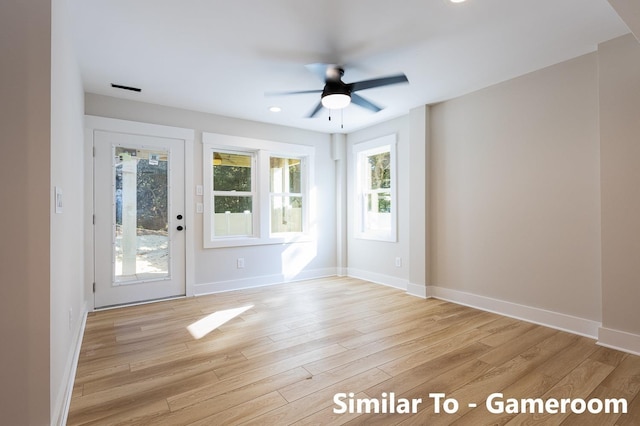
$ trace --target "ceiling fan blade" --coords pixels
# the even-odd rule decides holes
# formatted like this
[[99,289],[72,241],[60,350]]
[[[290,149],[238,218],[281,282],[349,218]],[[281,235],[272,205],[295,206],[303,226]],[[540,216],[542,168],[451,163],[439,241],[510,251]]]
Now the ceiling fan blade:
[[352,92],[367,89],[408,82],[406,75],[402,74],[397,75],[362,81],[351,83],[346,85],[351,89]]
[[353,103],[371,111],[376,112],[381,111],[383,108],[380,107],[366,99],[352,92],[351,96],[351,100]]
[[317,115],[319,111],[323,108],[322,102],[318,102],[318,103],[312,111],[307,117],[310,118],[312,118]]
[[324,82],[331,81],[339,81],[342,75],[342,67],[336,64],[316,63],[304,65],[305,67],[313,73]]
[[290,95],[301,94],[318,93],[322,93],[323,89],[315,89],[313,90],[294,91],[272,92],[265,92],[265,96],[281,96]]

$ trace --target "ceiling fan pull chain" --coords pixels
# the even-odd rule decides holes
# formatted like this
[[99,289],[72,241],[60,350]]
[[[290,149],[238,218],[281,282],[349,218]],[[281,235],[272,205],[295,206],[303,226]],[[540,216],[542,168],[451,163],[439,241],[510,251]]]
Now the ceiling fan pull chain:
[[329,110],[329,113],[328,120],[331,121],[331,111],[333,110]]
[[343,129],[344,128],[343,123],[343,113],[344,109],[342,109],[340,110],[341,118],[341,129]]

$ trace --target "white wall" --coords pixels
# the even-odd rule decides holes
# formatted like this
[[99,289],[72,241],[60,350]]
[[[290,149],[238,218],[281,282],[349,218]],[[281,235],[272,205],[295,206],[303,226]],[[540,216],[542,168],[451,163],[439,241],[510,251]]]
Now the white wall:
[[[202,132],[218,133],[281,142],[315,146],[315,167],[316,181],[315,194],[320,209],[313,220],[317,229],[318,240],[310,243],[207,249],[203,249],[203,215],[197,213],[195,218],[187,218],[187,224],[193,223],[195,230],[194,274],[196,294],[336,274],[335,164],[331,156],[331,143],[329,135],[285,127],[218,116],[209,114],[91,94],[85,94],[85,114],[194,129],[196,134],[193,160],[187,169],[193,173],[194,184],[202,184]],[[236,258],[245,258],[245,269],[236,269]],[[196,197],[196,201],[202,202],[202,197]]]
[[601,157],[602,187],[602,328],[600,339],[601,343],[618,347],[623,346],[640,354],[640,293],[639,288],[640,266],[640,158],[640,45],[633,36],[627,35],[599,45],[599,69]]
[[50,268],[51,280],[50,313],[51,416],[53,424],[60,424],[70,390],[69,386],[74,370],[74,355],[79,342],[86,305],[85,301],[84,250],[84,138],[83,134],[84,100],[83,89],[70,32],[70,18],[67,0],[52,0],[51,65],[51,192],[57,185],[63,192],[63,214],[56,214],[53,203],[49,207],[51,230],[51,247]]
[[3,226],[0,253],[0,423],[10,425],[48,425],[50,420],[50,364],[49,313],[50,275],[49,270],[50,248],[50,154],[51,32],[51,5],[49,0],[3,0],[0,4],[0,135],[0,196],[2,200],[1,217]]
[[[409,200],[409,171],[410,123],[407,115],[347,135],[347,223],[348,235],[347,244],[348,274],[353,276],[404,289],[408,289],[409,277],[409,235],[410,231]],[[396,154],[397,158],[397,200],[398,204],[397,217],[398,226],[397,231],[397,242],[388,242],[359,239],[355,237],[355,166],[353,152],[353,145],[395,133],[397,140]],[[400,257],[403,261],[401,267],[395,267],[395,257]]]
[[475,295],[560,314],[585,325],[584,334],[594,334],[601,316],[600,219],[600,194],[597,55],[589,54],[431,107],[431,182],[432,279],[435,286],[458,293]]

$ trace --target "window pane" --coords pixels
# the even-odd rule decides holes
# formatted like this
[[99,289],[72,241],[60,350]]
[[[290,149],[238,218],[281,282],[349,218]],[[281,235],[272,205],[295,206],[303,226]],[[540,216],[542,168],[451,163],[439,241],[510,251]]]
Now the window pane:
[[373,231],[387,230],[391,228],[392,221],[391,212],[391,194],[388,192],[374,192],[365,195],[365,201],[366,205],[364,223],[364,230]]
[[249,154],[245,155],[241,154],[237,154],[214,152],[212,161],[213,165],[213,189],[216,191],[230,191],[251,192],[251,174],[252,156]]
[[292,232],[302,232],[303,228],[303,204],[302,197],[278,196],[271,196],[271,233]]
[[390,188],[391,186],[390,152],[387,151],[379,154],[373,155],[367,157],[370,171],[369,180],[370,178],[370,184],[369,189],[373,189]]
[[391,192],[375,192],[366,194],[367,206],[367,211],[375,213],[391,213]]
[[270,157],[270,191],[273,193],[301,193],[301,159]]
[[251,212],[252,208],[252,196],[214,196],[214,209],[215,213],[224,213],[228,212],[233,213],[243,213],[247,211]]
[[214,196],[214,237],[227,236],[237,236],[252,235],[253,231],[252,224],[252,197],[248,196]]
[[115,147],[115,172],[115,207],[114,272],[115,282],[122,283],[146,279],[165,278],[169,276],[168,200],[169,193],[168,180],[169,152],[133,148]]

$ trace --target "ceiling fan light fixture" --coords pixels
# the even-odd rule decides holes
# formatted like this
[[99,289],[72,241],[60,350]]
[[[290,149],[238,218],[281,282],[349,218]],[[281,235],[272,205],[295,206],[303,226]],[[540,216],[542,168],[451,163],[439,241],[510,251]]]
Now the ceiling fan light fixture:
[[333,110],[342,109],[348,106],[351,102],[351,98],[348,94],[338,93],[324,95],[321,100],[322,104],[325,108]]

